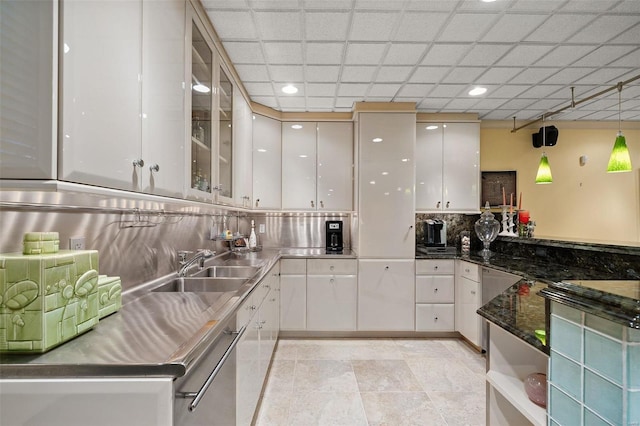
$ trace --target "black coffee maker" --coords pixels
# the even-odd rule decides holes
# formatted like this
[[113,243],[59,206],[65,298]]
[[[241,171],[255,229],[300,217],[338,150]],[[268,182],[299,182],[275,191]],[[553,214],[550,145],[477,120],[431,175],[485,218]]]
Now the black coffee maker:
[[343,221],[326,221],[326,253],[343,253]]

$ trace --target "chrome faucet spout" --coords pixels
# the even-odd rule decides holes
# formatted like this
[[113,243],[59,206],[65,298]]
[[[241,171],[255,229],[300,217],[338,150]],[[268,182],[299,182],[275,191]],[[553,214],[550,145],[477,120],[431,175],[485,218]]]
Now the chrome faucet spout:
[[208,250],[200,250],[194,254],[193,257],[187,260],[183,260],[181,259],[180,263],[180,267],[178,271],[178,276],[182,277],[186,276],[186,272],[191,266],[197,262],[199,263],[200,268],[203,268],[205,259],[212,258],[215,254],[215,252]]

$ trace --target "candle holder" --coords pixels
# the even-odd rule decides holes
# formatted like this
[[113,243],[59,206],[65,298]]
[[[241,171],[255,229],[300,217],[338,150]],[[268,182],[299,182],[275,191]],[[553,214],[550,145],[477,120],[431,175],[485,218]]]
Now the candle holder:
[[517,236],[517,233],[514,232],[514,216],[513,212],[509,213],[508,210],[511,206],[507,205],[502,205],[498,207],[500,207],[502,211],[502,222],[501,220],[502,227],[502,231],[497,235],[506,236]]

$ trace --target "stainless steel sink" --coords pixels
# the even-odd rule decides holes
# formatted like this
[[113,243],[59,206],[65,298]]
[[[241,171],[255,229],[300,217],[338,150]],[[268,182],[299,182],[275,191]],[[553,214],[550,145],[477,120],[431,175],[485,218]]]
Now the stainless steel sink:
[[194,277],[227,277],[246,278],[250,278],[254,276],[260,268],[256,266],[233,266],[225,265],[223,266],[215,266],[209,267],[195,274],[194,273]]
[[236,291],[247,282],[247,278],[213,277],[178,277],[153,289],[154,292],[229,292]]

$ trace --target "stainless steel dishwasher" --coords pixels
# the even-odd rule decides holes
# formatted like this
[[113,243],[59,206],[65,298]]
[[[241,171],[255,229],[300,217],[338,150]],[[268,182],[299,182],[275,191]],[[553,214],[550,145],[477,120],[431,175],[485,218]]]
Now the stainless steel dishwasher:
[[[486,267],[482,267],[481,285],[482,293],[481,298],[483,306],[508,288],[522,279],[523,277],[506,272]],[[483,319],[482,324],[482,339],[481,337],[482,350],[486,352],[488,345],[488,322]]]
[[199,357],[195,362],[195,366],[188,371],[186,375],[177,380],[174,387],[176,392],[174,400],[174,426],[228,426],[236,424],[236,352],[235,348],[244,333],[245,326],[236,331],[236,315],[225,322],[224,330],[207,349]]

